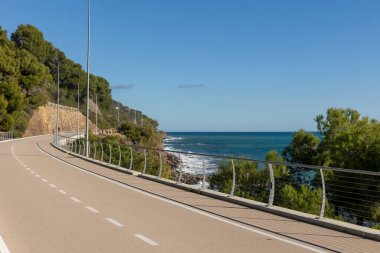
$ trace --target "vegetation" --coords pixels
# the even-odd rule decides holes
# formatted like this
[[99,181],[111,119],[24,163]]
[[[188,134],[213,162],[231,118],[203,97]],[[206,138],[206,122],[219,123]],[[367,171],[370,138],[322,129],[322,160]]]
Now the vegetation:
[[[45,40],[42,32],[32,25],[20,25],[9,39],[6,31],[0,25],[0,131],[13,131],[17,137],[23,134],[34,109],[48,101],[55,102],[57,94],[58,70],[59,64],[60,98],[60,104],[77,107],[77,92],[79,84],[80,96],[80,110],[85,113],[86,88],[87,76],[81,65],[72,61],[60,50],[51,43]],[[98,122],[99,128],[117,128],[118,112],[120,116],[120,123],[130,121],[131,117],[127,106],[122,106],[111,98],[111,90],[108,81],[104,78],[90,74],[90,98],[94,103],[96,92],[100,111]],[[158,123],[143,115],[144,122],[153,126]],[[90,116],[93,122],[96,114],[92,112]],[[116,107],[120,108],[119,113]]]
[[[282,162],[335,167],[357,170],[356,169],[380,172],[380,123],[376,120],[361,116],[356,110],[348,109],[329,108],[326,115],[320,115],[315,118],[320,136],[301,130],[293,134],[292,140],[280,156],[274,150],[268,153],[266,160],[272,162],[275,179],[275,196],[274,204],[280,206],[313,214],[319,215],[321,207],[322,193],[320,172],[313,169],[304,169],[301,165],[293,166],[286,166],[281,164]],[[380,190],[380,181],[378,176],[363,175],[328,171],[324,171],[324,175],[326,186],[327,197],[325,209],[325,217],[353,222],[357,224],[370,226],[378,229],[380,222],[380,198],[378,194]],[[248,161],[235,161],[236,175],[236,186],[235,195],[264,202],[268,202],[270,181],[268,167],[260,168],[256,162]],[[218,172],[210,177],[211,188],[222,192],[229,193],[232,185],[232,169],[231,164],[221,162]]]

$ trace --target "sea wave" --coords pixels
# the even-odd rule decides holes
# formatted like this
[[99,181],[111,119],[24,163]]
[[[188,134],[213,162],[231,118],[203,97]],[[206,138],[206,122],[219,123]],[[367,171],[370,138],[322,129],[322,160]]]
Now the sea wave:
[[180,140],[184,140],[183,139],[182,137],[178,137],[166,136],[168,137],[164,139],[164,142],[168,142]]
[[169,149],[169,153],[179,158],[181,162],[181,167],[183,172],[195,175],[201,175],[205,172],[206,174],[210,174],[214,173],[217,169],[218,167],[218,163],[216,160],[209,157],[206,157],[192,154],[192,152],[189,152],[186,154],[171,152],[170,151],[175,151],[171,148],[166,148],[168,151]]

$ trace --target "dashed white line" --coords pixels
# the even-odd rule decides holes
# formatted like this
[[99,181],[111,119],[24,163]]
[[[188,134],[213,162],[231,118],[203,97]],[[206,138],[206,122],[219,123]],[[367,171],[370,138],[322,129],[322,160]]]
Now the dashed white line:
[[3,253],[10,253],[9,249],[8,248],[5,243],[5,242],[0,234],[0,252]]
[[152,246],[158,246],[159,244],[152,240],[140,234],[135,234],[136,237],[151,245]]
[[124,225],[115,220],[111,218],[106,218],[107,221],[113,224],[118,227],[123,227]]
[[26,167],[25,167],[29,172],[30,170],[30,168]]
[[78,203],[79,203],[81,202],[82,201],[74,197],[71,197],[72,200]]
[[52,184],[50,184],[48,185],[54,188],[56,188],[56,185]]
[[41,176],[37,174],[34,175],[39,178],[41,177]]
[[44,182],[46,182],[48,181],[44,178],[40,179]]
[[34,171],[30,171],[31,175],[32,174],[36,173]]
[[64,194],[68,194],[63,190],[59,190],[60,193],[66,195]]
[[221,222],[232,225],[236,227],[269,237],[280,241],[306,249],[311,251],[321,253],[326,252],[294,241],[283,238],[273,234],[269,233],[256,229],[233,222],[223,218],[204,212],[176,202],[154,195],[132,187],[126,185],[104,177],[85,170],[79,167],[59,159],[50,154],[43,150],[36,144],[40,151],[45,154],[58,161],[78,170],[86,174],[88,174],[119,186],[125,188],[142,194],[162,201],[177,206],[181,207],[188,210],[202,215]]
[[98,213],[99,211],[90,206],[86,206],[86,210],[87,209],[94,213]]

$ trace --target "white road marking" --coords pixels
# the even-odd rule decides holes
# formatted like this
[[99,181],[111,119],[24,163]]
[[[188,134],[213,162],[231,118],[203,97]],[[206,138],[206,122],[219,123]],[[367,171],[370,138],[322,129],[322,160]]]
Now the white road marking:
[[152,240],[140,234],[135,234],[136,237],[151,245],[152,246],[158,246],[159,244]]
[[90,206],[86,206],[87,209],[94,213],[98,213],[99,211]]
[[117,226],[118,227],[123,227],[124,225],[115,220],[111,218],[106,218],[107,221]]
[[72,200],[78,203],[79,203],[81,202],[82,201],[74,197],[71,197]]
[[52,184],[50,184],[48,185],[54,188],[56,188],[56,185]]
[[78,170],[82,172],[104,180],[112,183],[119,186],[142,194],[162,201],[173,205],[181,207],[188,210],[205,216],[234,226],[243,229],[265,236],[302,248],[315,252],[322,253],[326,253],[325,251],[291,240],[266,232],[260,230],[237,223],[231,221],[221,217],[210,214],[205,212],[173,201],[162,197],[157,196],[152,194],[129,186],[90,172],[79,167],[59,159],[48,153],[40,148],[36,142],[36,145],[41,152],[50,157],[60,162]]
[[5,243],[5,242],[0,234],[0,252],[3,253],[10,253],[9,249],[8,248]]
[[25,167],[29,172],[30,170],[30,168],[26,167]]
[[59,190],[60,193],[66,195],[64,194],[68,194],[63,190]]
[[36,173],[34,171],[30,171],[31,175],[32,174]]
[[44,178],[40,179],[44,182],[46,182],[48,181]]
[[40,175],[36,174],[35,176],[39,178],[42,177]]

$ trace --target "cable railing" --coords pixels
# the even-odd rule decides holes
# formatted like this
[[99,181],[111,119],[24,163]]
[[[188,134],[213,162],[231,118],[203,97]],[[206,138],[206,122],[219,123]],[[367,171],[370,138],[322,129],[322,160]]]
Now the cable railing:
[[[226,156],[150,148],[133,145],[120,144],[97,141],[88,141],[88,158],[124,171],[137,172],[157,178],[170,180],[176,184],[187,185],[200,191],[213,191],[223,193],[232,198],[237,197],[262,202],[268,207],[278,206],[314,215],[319,221],[328,218],[353,223],[358,225],[380,229],[380,172],[357,170],[300,164],[287,163],[280,161],[272,161],[258,160],[241,157]],[[54,137],[54,144],[70,152],[84,157],[86,144],[84,139],[74,131]]]
[[0,132],[0,141],[8,140],[13,139],[13,132]]

